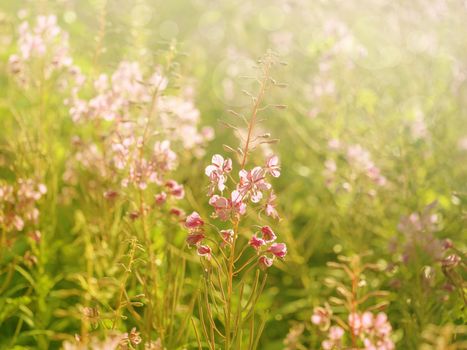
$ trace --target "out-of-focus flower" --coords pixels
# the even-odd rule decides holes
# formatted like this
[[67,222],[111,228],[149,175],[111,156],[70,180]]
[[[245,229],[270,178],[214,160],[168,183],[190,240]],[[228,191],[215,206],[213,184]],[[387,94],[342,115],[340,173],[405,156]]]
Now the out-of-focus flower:
[[276,199],[277,197],[274,191],[272,190],[271,190],[268,197],[265,205],[265,209],[266,215],[271,217],[275,219],[279,219],[279,215],[276,209]]
[[179,184],[174,180],[170,180],[166,182],[166,189],[167,187],[169,193],[175,198],[177,199],[181,199],[184,197],[185,193],[183,185]]
[[228,245],[232,244],[232,243],[234,239],[234,231],[231,229],[220,230],[220,234],[223,240],[223,245],[229,244]]
[[275,256],[281,259],[285,257],[287,253],[287,247],[285,243],[274,243],[268,248],[268,252],[272,253]]
[[185,226],[189,229],[191,230],[200,228],[204,225],[204,221],[202,220],[200,216],[197,212],[194,212],[188,216],[186,220]]
[[322,343],[322,347],[324,350],[341,349],[342,339],[344,335],[344,330],[339,326],[333,326],[329,328],[328,337],[328,339],[324,340]]
[[259,257],[258,261],[260,268],[265,269],[266,269],[272,266],[273,264],[273,259],[270,258],[264,255],[263,255]]
[[270,226],[263,226],[262,228],[261,226],[261,231],[263,240],[267,243],[270,243],[275,241],[277,237],[276,236],[274,232]]
[[280,175],[280,171],[279,158],[275,155],[272,156],[267,159],[267,160],[265,168],[265,173],[268,174],[269,174],[274,177],[279,177]]
[[162,191],[161,193],[157,194],[154,196],[155,202],[157,205],[161,205],[165,203],[167,199],[167,195],[166,192]]
[[313,315],[311,317],[311,322],[316,325],[320,327],[319,328],[323,330],[327,330],[329,328],[331,320],[332,312],[332,311],[328,305],[326,303],[325,307],[315,307],[313,311]]
[[199,245],[197,249],[197,254],[200,256],[204,257],[208,260],[212,259],[211,258],[212,251],[210,247],[207,245]]
[[204,239],[205,237],[204,233],[200,232],[192,232],[187,236],[186,241],[188,245],[193,246],[200,244]]
[[253,235],[250,240],[249,243],[250,246],[257,250],[262,246],[265,245],[265,241],[261,238],[259,238],[255,235]]

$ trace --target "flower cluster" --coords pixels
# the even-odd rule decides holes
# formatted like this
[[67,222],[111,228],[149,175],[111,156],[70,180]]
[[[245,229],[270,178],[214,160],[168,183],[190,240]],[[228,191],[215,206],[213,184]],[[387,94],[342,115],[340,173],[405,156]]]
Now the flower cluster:
[[194,150],[195,154],[199,154],[204,144],[213,138],[212,128],[206,127],[198,131],[198,126],[200,119],[200,112],[195,106],[190,96],[176,96],[165,94],[169,83],[168,78],[164,75],[161,67],[157,67],[149,76],[145,76],[138,62],[122,61],[111,76],[102,73],[93,83],[95,95],[87,100],[80,97],[77,91],[69,101],[71,118],[76,122],[87,120],[97,120],[114,121],[121,129],[119,134],[120,144],[124,149],[137,141],[130,138],[134,128],[143,128],[146,121],[139,117],[135,119],[135,114],[140,115],[137,108],[144,104],[149,106],[148,114],[152,113],[157,107],[159,132],[164,133],[168,140],[179,141],[185,149]]
[[256,250],[259,255],[259,264],[261,268],[266,268],[271,267],[273,263],[275,258],[282,259],[286,256],[287,252],[287,247],[285,243],[275,243],[277,238],[271,227],[267,226],[262,226],[260,229],[260,234],[254,234],[249,241],[249,245]]
[[[73,61],[69,53],[68,34],[61,29],[57,24],[57,18],[53,15],[48,16],[38,16],[34,28],[27,22],[23,22],[19,28],[19,38],[18,40],[19,52],[9,57],[9,71],[21,85],[26,86],[31,85],[33,77],[37,77],[45,79],[51,78],[54,73],[60,71],[67,72],[74,86],[80,86],[84,83],[85,79],[81,73],[79,68],[73,65]],[[62,80],[61,84],[67,84],[67,80]],[[41,67],[42,71],[36,71],[37,67]],[[36,64],[41,61],[40,65]]]
[[[337,155],[343,157],[347,162],[351,170],[347,180],[354,181],[361,175],[363,175],[376,185],[381,187],[386,186],[387,180],[385,176],[381,174],[380,168],[376,166],[371,157],[370,152],[358,144],[345,145],[340,141],[336,139],[329,140],[328,146],[331,151],[335,151]],[[330,158],[325,161],[325,168],[324,175],[326,179],[326,183],[329,187],[336,182],[338,166],[335,159]],[[348,191],[352,189],[351,183],[346,181],[341,184],[342,188]],[[370,191],[372,194],[374,191]]]
[[403,261],[407,262],[413,258],[413,254],[417,252],[419,248],[434,259],[437,260],[441,258],[445,249],[443,241],[436,238],[434,234],[439,231],[440,223],[440,218],[438,214],[434,212],[437,205],[436,201],[429,204],[420,212],[414,212],[409,215],[401,217],[398,226],[398,230],[405,235],[405,241],[403,249]]
[[364,304],[371,298],[388,296],[385,291],[372,291],[362,295],[358,289],[366,284],[364,272],[368,270],[375,270],[379,269],[375,264],[363,264],[360,256],[354,256],[350,258],[340,257],[341,262],[337,263],[332,262],[327,265],[344,271],[353,286],[350,288],[333,278],[328,278],[327,283],[335,287],[342,297],[329,299],[334,304],[343,306],[346,312],[342,315],[334,314],[333,310],[327,302],[323,307],[315,307],[310,321],[327,335],[320,345],[326,350],[348,349],[385,350],[391,350],[395,348],[392,338],[392,327],[385,313],[381,312],[375,314],[370,310],[379,309],[387,303],[379,303],[377,307],[365,308]]
[[[200,153],[205,143],[213,137],[209,128],[198,131],[199,113],[190,99],[165,94],[169,82],[162,72],[162,68],[158,67],[146,78],[138,63],[123,61],[112,75],[101,74],[94,82],[94,96],[87,100],[80,98],[77,91],[68,102],[72,119],[78,124],[91,123],[101,129],[95,140],[86,142],[79,138],[78,151],[75,155],[76,161],[86,169],[94,170],[105,178],[114,178],[115,173],[121,175],[121,185],[125,187],[134,186],[142,190],[146,189],[151,182],[161,186],[166,185],[169,193],[180,199],[184,192],[179,184],[173,188],[174,180],[167,180],[167,175],[177,168],[177,154],[173,149],[173,144],[180,145],[196,154]],[[67,178],[76,178],[76,163],[71,159],[65,173]],[[158,119],[157,129],[152,119]],[[156,134],[159,140],[152,141]],[[159,203],[163,197],[158,197]]]
[[[270,156],[263,167],[255,167],[249,171],[243,169],[239,171],[239,179],[235,187],[227,198],[224,194],[227,190],[227,184],[229,179],[233,180],[231,176],[232,168],[232,160],[217,154],[212,157],[212,163],[206,167],[205,174],[210,178],[210,184],[208,189],[209,203],[214,209],[212,217],[225,221],[237,221],[246,213],[248,202],[255,204],[259,203],[266,197],[263,209],[267,215],[275,218],[279,217],[275,208],[275,195],[270,184],[267,180],[267,176],[280,177],[280,168],[278,156]],[[283,259],[287,253],[287,246],[283,243],[276,243],[276,235],[270,226],[261,226],[260,231],[260,237],[257,232],[250,238],[249,245],[255,249],[260,256],[258,262],[260,267],[265,268],[271,267],[275,258]],[[186,226],[189,231],[187,243],[192,246],[197,246],[198,255],[211,259],[212,250],[210,246],[202,243],[205,238],[204,222],[196,211],[186,218]],[[231,244],[234,238],[234,229],[224,229],[219,231],[221,239],[221,247]]]
[[[362,312],[364,313],[354,312],[349,314],[346,325],[348,339],[359,339],[362,344],[364,349],[369,350],[391,350],[395,348],[394,343],[391,339],[392,328],[384,312],[380,312],[376,315],[369,311]],[[331,325],[332,317],[332,312],[328,306],[326,308],[320,307],[316,307],[311,318],[312,323],[320,327],[320,329],[327,332],[327,338],[322,343],[322,348],[326,350],[341,349],[346,349],[345,340],[346,330],[339,325]]]
[[46,186],[31,179],[18,179],[16,184],[12,185],[4,183],[0,184],[0,225],[5,228],[7,232],[18,231],[22,231],[29,224],[36,225],[39,218],[39,211],[36,204],[47,191]]
[[353,313],[349,315],[348,322],[350,327],[350,331],[356,336],[361,338],[363,340],[364,348],[368,350],[390,350],[394,349],[394,344],[390,337],[391,336],[392,328],[385,313],[381,312],[376,315],[368,311],[361,313]]
[[237,183],[235,189],[230,192],[230,196],[225,196],[224,193],[229,174],[232,170],[232,163],[231,159],[225,159],[220,155],[217,154],[212,157],[212,164],[206,167],[205,173],[209,178],[211,183],[209,187],[208,195],[210,196],[209,203],[214,209],[213,216],[225,221],[244,215],[246,212],[248,200],[255,204],[260,202],[265,198],[263,209],[267,215],[274,218],[278,218],[278,214],[275,208],[275,201],[276,197],[272,189],[271,185],[267,180],[267,176],[280,177],[280,168],[277,156],[272,156],[267,159],[266,164],[262,167],[257,166],[250,170],[243,169],[239,171],[239,178]]
[[[75,341],[65,341],[63,344],[63,350],[85,350],[89,349],[102,350],[124,350],[135,349],[142,341],[140,334],[135,328],[132,328],[130,332],[122,333],[114,331],[108,333],[105,339],[100,339],[96,336],[92,335],[86,343],[77,334],[75,337]],[[150,343],[146,343],[144,348],[152,349]]]

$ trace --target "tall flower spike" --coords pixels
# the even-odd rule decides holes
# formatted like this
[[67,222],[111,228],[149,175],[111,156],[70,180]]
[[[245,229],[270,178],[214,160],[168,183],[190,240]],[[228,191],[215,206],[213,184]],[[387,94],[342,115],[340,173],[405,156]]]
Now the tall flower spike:
[[[280,173],[279,159],[274,154],[257,165],[246,168],[252,150],[262,143],[271,143],[263,140],[270,135],[257,136],[253,134],[258,122],[258,114],[268,106],[262,106],[266,90],[275,83],[268,74],[273,62],[272,56],[268,56],[261,65],[262,75],[259,80],[260,88],[257,97],[252,97],[253,103],[250,118],[241,118],[246,124],[246,134],[241,136],[241,144],[238,151],[228,146],[224,148],[238,155],[239,167],[234,173],[232,160],[219,154],[214,154],[210,163],[205,169],[205,175],[209,177],[210,183],[208,191],[209,203],[213,208],[212,219],[228,222],[229,228],[219,227],[214,229],[216,235],[205,239],[210,241],[217,239],[211,247],[202,243],[209,233],[207,229],[212,225],[206,225],[206,232],[203,226],[204,222],[195,211],[189,216],[185,224],[189,232],[187,239],[187,244],[197,246],[197,251],[206,274],[205,295],[200,300],[200,311],[203,329],[209,329],[209,324],[202,320],[206,313],[204,320],[209,320],[212,326],[213,320],[220,319],[223,324],[223,333],[218,332],[225,349],[237,348],[233,340],[243,336],[241,329],[246,328],[246,321],[237,315],[254,315],[254,305],[261,294],[267,274],[262,274],[262,283],[258,278],[261,271],[271,267],[277,259],[283,259],[288,252],[285,243],[275,243],[276,235],[270,226],[260,225],[260,230],[247,241],[243,239],[252,226],[244,225],[248,208],[248,218],[256,213],[259,220],[261,211],[266,211],[267,215],[275,218],[279,217],[275,208],[276,196],[268,179],[279,177]],[[250,283],[255,296],[250,298],[253,302],[248,304],[241,292],[237,293]],[[211,303],[212,287],[221,299],[220,307],[212,307]],[[212,336],[205,339],[211,349],[216,347],[216,333],[212,331]],[[216,276],[215,281],[210,281],[211,276]],[[240,310],[246,305],[247,310]]]

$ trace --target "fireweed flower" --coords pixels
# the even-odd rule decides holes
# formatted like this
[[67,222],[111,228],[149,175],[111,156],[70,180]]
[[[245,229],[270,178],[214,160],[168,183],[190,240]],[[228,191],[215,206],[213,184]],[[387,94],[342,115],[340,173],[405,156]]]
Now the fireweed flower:
[[263,238],[263,239],[266,243],[270,243],[275,241],[277,238],[274,232],[271,228],[270,226],[263,226],[262,228],[261,226],[261,231]]
[[265,241],[261,238],[259,238],[255,235],[253,235],[250,240],[249,243],[250,246],[257,250],[264,245],[265,245]]
[[315,307],[313,311],[313,315],[311,317],[311,322],[316,325],[320,327],[320,329],[325,330],[329,328],[331,321],[332,311],[329,306],[326,303],[325,307]]
[[435,211],[437,204],[436,200],[423,208],[423,210],[419,212],[414,212],[408,215],[401,217],[397,228],[404,236],[404,240],[402,244],[403,263],[408,263],[414,260],[417,255],[421,252],[426,253],[433,261],[442,259],[444,254],[444,242],[437,238],[435,234],[440,230],[440,217]]
[[276,155],[274,155],[267,159],[265,168],[265,172],[270,174],[270,175],[274,177],[278,177],[280,176],[280,172],[279,159]]
[[[73,89],[77,89],[84,83],[85,79],[81,73],[79,68],[73,65],[73,61],[69,53],[69,44],[68,33],[64,32],[57,24],[57,18],[53,15],[47,16],[38,16],[35,25],[31,26],[28,22],[24,22],[19,26],[18,52],[10,57],[8,63],[9,71],[21,86],[26,87],[36,84],[35,77],[41,76],[48,80],[57,73],[65,73],[56,82],[61,89],[69,85],[73,85]],[[38,66],[37,62],[42,62]]]
[[184,218],[185,216],[185,211],[183,209],[175,207],[171,208],[170,211],[169,211],[171,215],[181,218]]
[[275,219],[279,219],[279,215],[276,209],[276,200],[277,196],[275,194],[273,190],[271,190],[268,198],[267,199],[264,210],[265,210],[267,216],[269,216]]
[[238,191],[234,190],[231,194],[231,198],[229,199],[218,195],[214,195],[210,198],[209,203],[212,207],[213,206],[215,211],[214,216],[218,218],[223,221],[226,221],[234,217],[244,215],[246,212],[246,204],[242,200],[242,196]]
[[371,183],[367,193],[372,196],[376,196],[376,191],[371,186],[372,183],[379,187],[385,187],[388,182],[386,178],[382,173],[379,167],[376,166],[372,159],[370,152],[358,144],[351,144],[347,145],[336,139],[331,139],[329,142],[328,147],[339,156],[335,159],[329,158],[325,160],[323,174],[325,178],[326,186],[331,188],[335,184],[339,187],[347,191],[352,191],[352,186],[350,183],[343,179],[339,182],[339,173],[337,170],[342,166],[335,161],[340,158],[344,158],[350,168],[349,174],[345,177],[354,180],[361,177],[369,179]]
[[189,229],[192,230],[201,228],[204,224],[204,222],[201,218],[199,214],[196,212],[194,212],[187,217],[185,226]]
[[[342,302],[345,311],[344,315],[333,314],[330,306],[326,303],[325,308],[321,307],[315,308],[311,319],[312,323],[318,326],[323,331],[328,331],[327,337],[321,344],[323,349],[348,349],[391,350],[395,348],[394,343],[391,338],[392,334],[392,328],[389,322],[386,314],[382,312],[375,314],[369,310],[365,311],[360,310],[363,303],[367,303],[369,299],[384,295],[383,291],[371,292],[362,295],[355,286],[357,281],[361,280],[361,274],[374,269],[370,264],[363,264],[359,256],[355,256],[351,258],[340,258],[341,263],[329,264],[336,269],[343,270],[351,281],[352,287],[349,288],[342,283],[336,283],[339,289],[339,293],[346,296],[343,298],[334,298],[336,302]],[[338,312],[342,312],[341,308]]]
[[202,257],[204,257],[208,260],[212,259],[211,258],[212,249],[207,245],[199,245],[197,249],[197,254]]
[[234,231],[231,229],[225,229],[227,230],[222,230],[221,229],[220,234],[223,240],[223,245],[232,244],[234,237]]
[[264,255],[262,255],[258,260],[258,261],[260,268],[265,269],[266,269],[272,266],[273,264],[273,259],[270,258]]
[[260,167],[254,167],[251,171],[241,170],[239,174],[240,181],[237,187],[238,192],[244,197],[250,196],[252,203],[258,203],[262,199],[263,195],[263,191],[269,190],[271,187],[271,185],[265,181],[265,170]]
[[187,237],[186,241],[189,246],[194,246],[198,245],[203,241],[206,236],[201,232],[191,232]]
[[283,243],[274,243],[268,248],[268,252],[272,253],[275,256],[281,259],[282,259],[286,256],[287,252],[287,248],[285,244]]
[[333,326],[329,328],[328,339],[324,340],[321,345],[324,350],[340,349],[342,346],[342,339],[344,335],[344,330],[339,326]]
[[165,203],[167,199],[167,195],[166,192],[162,191],[161,193],[155,195],[154,197],[156,205],[161,205]]
[[[234,326],[235,317],[250,308],[253,315],[255,301],[246,304],[246,309],[242,311],[234,309],[242,307],[243,298],[242,294],[237,296],[237,287],[242,289],[248,283],[255,283],[251,287],[257,299],[261,293],[259,278],[261,271],[271,267],[276,259],[286,257],[287,249],[284,243],[273,243],[276,239],[276,235],[270,226],[262,225],[252,225],[260,228],[260,232],[248,234],[248,241],[244,240],[244,230],[252,230],[244,225],[248,208],[248,218],[252,217],[255,212],[260,220],[260,213],[264,211],[269,217],[278,218],[276,207],[276,198],[269,180],[280,176],[279,158],[275,155],[269,156],[260,163],[247,169],[247,162],[252,150],[262,145],[268,146],[270,134],[262,133],[258,136],[253,131],[257,123],[257,115],[260,111],[259,107],[264,94],[264,89],[272,83],[268,68],[263,71],[264,75],[260,81],[262,88],[249,121],[246,117],[241,119],[247,123],[247,128],[238,128],[234,131],[241,136],[241,145],[236,149],[226,145],[226,149],[236,153],[240,167],[236,170],[231,159],[215,153],[210,164],[204,169],[210,183],[207,192],[213,212],[210,218],[226,222],[231,228],[226,229],[224,227],[215,229],[214,239],[209,238],[215,245],[208,246],[203,243],[204,237],[195,231],[200,221],[206,221],[195,215],[188,218],[188,243],[197,246],[197,254],[205,259],[199,259],[206,273],[205,297],[199,300],[200,312],[209,314],[209,319],[223,318],[224,326],[224,334],[220,334],[227,350],[235,346],[233,340],[235,336],[241,337],[239,329],[246,327],[242,324]],[[211,286],[218,292],[222,301],[222,312],[210,306]],[[217,341],[209,337],[205,339],[213,349]],[[256,279],[251,280],[252,268],[256,268]],[[239,297],[240,303],[233,303],[232,299]],[[271,56],[263,64],[270,65]],[[207,230],[201,233],[208,236]],[[268,274],[263,274],[264,280]]]
[[[188,96],[168,96],[166,88],[169,82],[161,67],[156,67],[152,73],[145,75],[138,62],[122,61],[113,73],[100,75],[93,81],[94,91],[88,99],[81,98],[79,88],[67,102],[73,121],[79,125],[104,120],[106,124],[98,124],[104,129],[95,135],[95,142],[87,144],[82,139],[74,159],[68,162],[64,178],[77,181],[80,168],[100,175],[104,181],[119,179],[121,186],[128,188],[135,187],[139,190],[146,190],[151,186],[165,186],[166,194],[175,199],[182,199],[184,195],[184,187],[170,178],[170,174],[177,169],[179,159],[176,150],[181,147],[185,150],[191,151],[194,156],[200,153],[208,139],[212,138],[212,132],[199,130],[199,112]],[[150,121],[153,113],[157,113],[157,130]],[[135,104],[145,112],[135,110]],[[153,141],[152,135],[157,135],[158,139]],[[141,115],[147,115],[144,119]]]
[[224,160],[223,156],[217,154],[212,157],[212,164],[206,167],[205,174],[210,178],[211,184],[209,192],[210,194],[214,193],[216,186],[220,192],[224,191],[225,187],[225,183],[227,179],[227,174],[231,172],[232,168],[232,160],[228,158]]
[[23,231],[24,228],[28,226],[35,226],[39,220],[39,210],[37,207],[37,203],[47,192],[47,188],[43,183],[38,183],[32,179],[19,179],[12,185],[0,182],[0,225],[3,226],[6,232]]
[[183,185],[178,184],[175,180],[168,180],[166,183],[166,188],[167,188],[170,195],[177,199],[181,199],[183,198],[185,194]]

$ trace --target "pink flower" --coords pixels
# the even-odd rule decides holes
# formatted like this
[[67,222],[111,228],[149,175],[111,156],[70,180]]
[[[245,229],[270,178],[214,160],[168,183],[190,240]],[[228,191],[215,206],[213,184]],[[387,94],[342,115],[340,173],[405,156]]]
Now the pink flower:
[[362,327],[366,329],[368,329],[372,327],[373,325],[373,315],[372,313],[367,311],[362,314],[361,319]]
[[197,254],[200,256],[204,257],[209,260],[211,259],[212,252],[211,248],[207,245],[199,245],[197,249]]
[[192,246],[197,245],[202,242],[202,241],[205,237],[205,235],[203,233],[199,232],[193,232],[188,235],[186,241],[188,245]]
[[273,260],[264,255],[263,255],[261,256],[260,256],[259,260],[258,260],[260,268],[265,269],[266,269],[272,266],[273,262]]
[[341,146],[341,142],[337,139],[330,139],[328,143],[328,146],[330,150],[338,150]]
[[276,198],[277,198],[273,190],[271,190],[268,198],[266,204],[265,209],[266,215],[276,219],[279,218],[279,215],[276,209],[275,210],[276,204]]
[[177,199],[181,199],[183,198],[185,194],[183,185],[179,184],[174,180],[168,180],[166,183],[166,187],[168,188],[169,192],[173,197]]
[[251,171],[241,170],[239,173],[240,181],[237,187],[237,189],[241,195],[245,197],[251,194],[251,200],[253,203],[257,203],[261,200],[263,196],[262,191],[269,190],[271,187],[271,185],[265,181],[265,175],[264,170],[260,167],[254,167]]
[[224,245],[226,244],[230,244],[229,245],[233,242],[234,236],[234,231],[231,229],[227,229],[225,230],[221,230],[220,233],[223,240]]
[[267,226],[263,226],[261,229],[262,237],[266,243],[269,243],[275,241],[277,237],[271,228],[272,227]]
[[341,327],[337,326],[332,326],[329,330],[329,338],[332,340],[339,340],[343,337],[344,333],[344,331]]
[[377,314],[377,315],[374,322],[374,326],[377,331],[379,334],[389,336],[392,330],[391,324],[388,321],[386,313],[381,312]]
[[349,325],[353,334],[358,335],[361,333],[362,329],[362,324],[361,319],[359,314],[355,313],[351,313],[350,315],[349,313],[348,319]]
[[186,219],[186,221],[185,226],[191,230],[194,229],[196,230],[204,225],[204,221],[202,220],[200,216],[197,212],[193,212],[193,213],[189,215]]
[[246,210],[246,206],[241,199],[241,195],[236,191],[231,192],[231,199],[226,198],[218,195],[214,195],[209,199],[209,204],[214,207],[215,211],[215,215],[222,221],[226,221],[233,215],[237,215],[237,214],[241,215],[245,214]]
[[212,164],[206,167],[205,174],[210,178],[211,182],[211,186],[209,192],[211,195],[214,191],[216,186],[222,192],[225,188],[225,183],[227,179],[226,175],[232,170],[232,160],[229,158],[224,160],[222,156],[216,153],[212,158]]
[[108,190],[110,191],[105,191],[104,193],[104,197],[109,200],[113,200],[118,197],[118,192],[113,190]]
[[162,191],[161,193],[157,194],[154,196],[155,200],[155,202],[157,205],[161,205],[165,203],[167,198],[167,196],[166,192]]
[[258,250],[261,246],[265,245],[265,241],[261,238],[259,238],[255,235],[253,235],[249,242],[249,245],[255,249]]
[[282,243],[274,243],[269,247],[268,251],[277,257],[282,259],[283,258],[285,257],[287,253],[287,249],[286,244]]
[[270,174],[271,176],[275,177],[279,177],[280,175],[280,168],[278,156],[274,155],[269,158],[268,159],[266,163],[265,172]]
[[185,214],[184,210],[176,207],[175,207],[170,210],[170,214],[175,215],[173,216],[184,217],[185,215]]
[[321,329],[325,330],[329,327],[332,314],[332,310],[326,305],[326,307],[315,307],[313,311],[313,315],[311,317],[311,322],[316,325],[320,327]]

